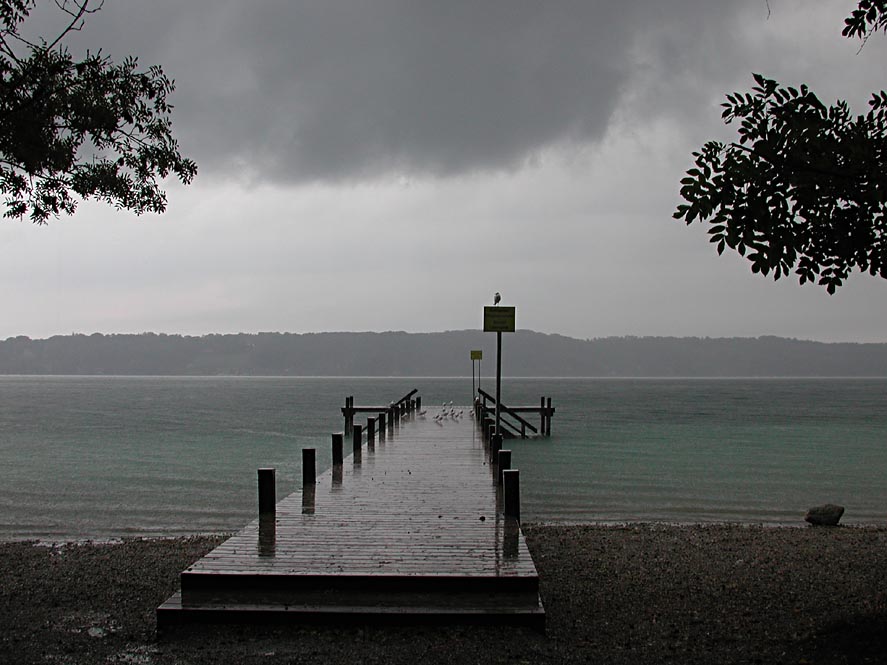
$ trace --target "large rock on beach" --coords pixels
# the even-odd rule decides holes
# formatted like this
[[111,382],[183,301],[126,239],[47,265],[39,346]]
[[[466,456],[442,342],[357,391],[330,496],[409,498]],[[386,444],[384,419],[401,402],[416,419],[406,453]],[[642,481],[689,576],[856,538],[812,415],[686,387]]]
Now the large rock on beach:
[[843,506],[832,504],[826,504],[808,509],[804,519],[813,526],[836,526],[845,510]]

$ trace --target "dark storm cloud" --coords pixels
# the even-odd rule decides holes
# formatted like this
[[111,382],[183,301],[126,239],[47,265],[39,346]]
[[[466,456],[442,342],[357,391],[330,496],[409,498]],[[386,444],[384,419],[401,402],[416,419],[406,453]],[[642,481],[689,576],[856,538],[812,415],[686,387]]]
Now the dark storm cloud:
[[160,62],[177,81],[175,125],[184,150],[198,159],[203,173],[223,171],[279,181],[352,180],[399,175],[445,175],[483,170],[513,170],[530,161],[548,147],[592,143],[601,137],[634,72],[637,40],[665,23],[703,30],[706,21],[732,12],[737,3],[684,2],[419,2],[404,0],[364,2],[165,2],[140,3],[119,1],[92,17],[84,38],[101,42],[109,53],[136,53],[145,63]]

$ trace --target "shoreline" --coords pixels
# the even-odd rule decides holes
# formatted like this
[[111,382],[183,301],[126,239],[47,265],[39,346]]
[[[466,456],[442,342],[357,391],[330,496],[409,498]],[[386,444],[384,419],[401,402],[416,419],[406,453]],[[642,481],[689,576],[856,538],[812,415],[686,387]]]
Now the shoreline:
[[199,663],[232,662],[292,663],[301,661],[391,663],[513,662],[574,663],[875,663],[887,660],[887,526],[775,527],[757,524],[525,524],[524,531],[540,576],[541,593],[547,614],[547,634],[506,627],[446,626],[408,627],[380,626],[203,627],[175,632],[158,640],[153,610],[177,587],[178,573],[223,539],[224,535],[122,539],[114,542],[36,543],[32,541],[0,541],[0,661],[22,663],[66,662]]
[[[577,528],[587,527],[606,528],[631,528],[635,527],[651,529],[664,528],[705,528],[714,527],[775,529],[811,529],[811,525],[800,519],[790,522],[746,521],[696,521],[644,520],[547,521],[528,521],[522,525],[522,529]],[[231,537],[237,530],[214,531],[168,534],[141,534],[137,533],[114,536],[62,536],[58,537],[30,536],[7,536],[0,534],[0,545],[18,543],[29,543],[43,547],[63,547],[69,545],[117,545],[132,541],[165,541],[195,538]],[[887,530],[887,517],[882,521],[843,521],[832,529],[878,530]]]

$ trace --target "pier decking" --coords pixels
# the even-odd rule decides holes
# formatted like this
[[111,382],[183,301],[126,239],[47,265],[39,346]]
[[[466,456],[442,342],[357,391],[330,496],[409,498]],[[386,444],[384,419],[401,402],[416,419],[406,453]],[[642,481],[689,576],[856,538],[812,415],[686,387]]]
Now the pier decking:
[[520,623],[542,628],[545,615],[538,596],[538,576],[517,521],[503,517],[497,503],[497,485],[480,432],[465,407],[462,416],[433,420],[434,411],[403,421],[394,434],[380,429],[373,444],[364,437],[362,447],[338,465],[318,476],[315,484],[278,502],[274,516],[258,518],[181,574],[181,591],[157,609],[158,627],[197,621],[337,620],[382,621],[446,620]]

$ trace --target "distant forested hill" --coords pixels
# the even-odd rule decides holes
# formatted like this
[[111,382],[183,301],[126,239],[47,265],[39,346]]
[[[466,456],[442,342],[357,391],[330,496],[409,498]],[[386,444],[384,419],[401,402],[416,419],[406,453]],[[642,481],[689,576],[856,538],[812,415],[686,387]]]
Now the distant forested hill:
[[[40,340],[18,337],[0,341],[0,374],[227,375],[362,376],[463,376],[471,374],[470,349],[484,350],[483,375],[495,373],[495,335],[471,330],[434,333],[349,333],[343,332],[303,334],[275,333],[190,336],[156,334],[59,336]],[[526,331],[503,335],[503,374],[511,376],[694,377],[767,376],[887,376],[887,344],[823,343],[773,337],[747,338],[694,338],[626,337],[585,340]]]

